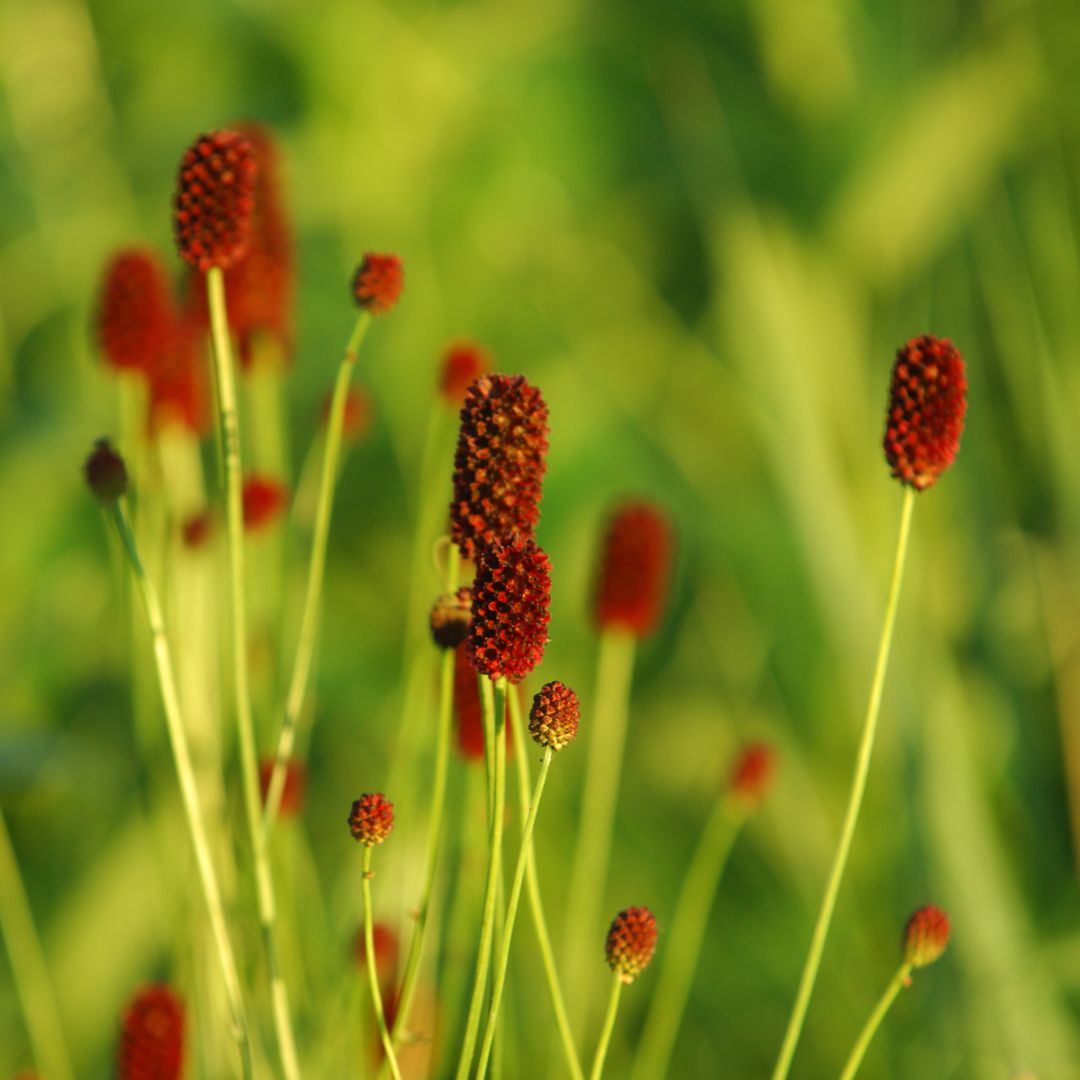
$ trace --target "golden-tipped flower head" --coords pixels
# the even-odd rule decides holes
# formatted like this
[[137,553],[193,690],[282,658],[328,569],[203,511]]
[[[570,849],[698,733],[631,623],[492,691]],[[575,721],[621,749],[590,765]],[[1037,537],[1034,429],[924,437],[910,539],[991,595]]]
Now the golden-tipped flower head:
[[368,847],[380,844],[389,836],[394,821],[393,804],[380,793],[366,793],[354,801],[349,818],[349,823],[353,838]]
[[436,645],[443,649],[455,648],[465,640],[468,634],[472,603],[472,590],[468,587],[461,587],[456,592],[441,595],[432,607],[430,615],[430,627],[433,639]]
[[557,752],[574,740],[578,732],[580,712],[578,696],[573,690],[561,682],[553,681],[543,686],[535,696],[529,713],[529,733],[536,742]]
[[933,905],[927,905],[914,912],[910,917],[905,928],[903,942],[904,960],[914,968],[925,967],[939,958],[945,950],[950,934],[950,923],[946,914],[939,908]]
[[655,951],[657,936],[656,917],[645,907],[630,907],[619,913],[611,924],[606,941],[606,956],[608,964],[612,971],[618,974],[622,982],[628,984],[633,982],[649,964]]

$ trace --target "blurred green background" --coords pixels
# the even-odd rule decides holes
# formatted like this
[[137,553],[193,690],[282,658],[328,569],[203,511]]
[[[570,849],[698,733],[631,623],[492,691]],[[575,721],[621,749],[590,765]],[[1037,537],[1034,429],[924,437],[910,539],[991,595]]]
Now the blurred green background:
[[[180,270],[170,242],[169,202],[179,155],[197,132],[250,117],[278,132],[299,246],[298,338],[287,393],[297,471],[351,322],[347,280],[362,251],[399,251],[408,271],[402,305],[372,329],[358,376],[374,399],[374,428],[346,462],[333,526],[308,806],[301,825],[323,885],[358,907],[356,850],[343,831],[349,800],[387,782],[402,699],[401,663],[421,454],[440,352],[451,337],[471,336],[491,348],[498,370],[526,373],[551,404],[551,456],[539,539],[554,561],[552,639],[540,674],[580,688],[587,723],[595,654],[588,602],[598,532],[608,505],[623,493],[652,495],[673,515],[680,549],[669,616],[640,653],[608,905],[649,904],[664,930],[687,861],[740,741],[765,736],[781,749],[776,788],[737,846],[715,910],[671,1076],[767,1076],[783,1031],[844,805],[902,499],[879,450],[887,381],[895,347],[923,331],[951,337],[968,359],[971,407],[956,467],[919,500],[878,745],[860,830],[793,1077],[833,1076],[897,961],[898,934],[910,910],[932,900],[953,916],[952,947],[897,1003],[860,1073],[870,1079],[1080,1077],[1080,568],[1078,562],[1080,371],[1080,15],[1073,0],[755,0],[329,3],[2,0],[0,27],[0,795],[41,931],[79,1077],[108,1075],[119,1009],[138,982],[177,971],[176,897],[186,851],[164,746],[148,757],[132,724],[127,609],[120,563],[78,472],[93,437],[117,429],[117,393],[89,335],[101,265],[118,246],[152,243]],[[536,841],[557,939],[584,748],[555,767]],[[524,916],[506,1075],[532,1077],[556,1041]],[[0,1076],[29,1065],[29,1049],[5,954],[0,963]],[[647,975],[625,994],[609,1075],[625,1075],[651,986]],[[303,1000],[299,1028],[312,1032],[321,1003]],[[447,483],[454,423],[441,430]]]

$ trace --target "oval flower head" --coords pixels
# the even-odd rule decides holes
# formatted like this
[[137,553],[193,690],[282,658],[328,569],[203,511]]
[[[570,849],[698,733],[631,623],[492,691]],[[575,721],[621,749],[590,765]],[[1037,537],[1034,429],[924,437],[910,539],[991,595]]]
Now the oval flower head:
[[404,273],[401,259],[395,254],[367,253],[355,271],[351,288],[354,301],[358,306],[373,315],[385,314],[391,311],[398,301],[404,285]]
[[184,1007],[172,988],[162,984],[146,986],[129,1002],[123,1018],[117,1057],[117,1077],[121,1080],[146,1080],[153,1077],[162,1080],[181,1080],[184,1062]]
[[904,960],[914,968],[925,967],[939,958],[945,950],[950,934],[950,922],[944,911],[933,905],[928,905],[915,911],[910,917],[905,927],[903,943]]
[[382,793],[365,793],[352,804],[349,820],[350,829],[354,839],[366,846],[370,847],[383,843],[391,832],[394,821],[393,805]]
[[97,314],[97,335],[103,358],[114,369],[150,372],[158,366],[172,345],[175,318],[166,271],[154,253],[140,248],[121,250],[110,260],[103,275]]
[[647,907],[629,907],[618,914],[611,924],[607,937],[605,950],[608,964],[612,971],[618,974],[624,984],[632,983],[645,969],[651,961],[656,948],[657,930],[655,917]]

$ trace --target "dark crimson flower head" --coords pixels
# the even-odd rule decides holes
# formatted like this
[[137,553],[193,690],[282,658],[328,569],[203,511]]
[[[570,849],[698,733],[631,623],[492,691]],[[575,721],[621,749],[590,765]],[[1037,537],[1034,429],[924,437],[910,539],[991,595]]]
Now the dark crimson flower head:
[[451,344],[445,352],[439,381],[439,389],[447,403],[456,407],[460,407],[470,386],[477,378],[491,370],[491,359],[485,350],[475,343],[467,341],[458,341]]
[[357,305],[372,315],[386,314],[395,306],[403,289],[404,277],[402,262],[398,255],[367,253],[356,270],[352,285],[352,296]]
[[734,801],[745,809],[753,809],[764,796],[773,776],[776,760],[775,750],[769,743],[755,742],[744,746],[732,769],[728,785],[729,794]]
[[174,203],[174,231],[179,253],[184,260],[204,273],[212,268],[228,269],[246,254],[249,247],[254,200],[256,162],[250,142],[237,131],[220,130],[198,137],[184,154],[180,166]]
[[97,339],[106,363],[118,370],[151,371],[160,364],[172,344],[174,315],[166,272],[155,254],[143,249],[134,248],[120,251],[108,263],[102,280],[97,317]]
[[353,838],[368,847],[380,844],[388,837],[394,822],[393,804],[380,793],[366,793],[353,802],[349,819],[349,823]]
[[114,502],[127,492],[128,484],[128,477],[124,460],[107,438],[100,438],[95,443],[94,448],[84,463],[84,473],[87,485],[100,502],[106,504]]
[[945,950],[950,934],[950,923],[946,914],[939,908],[933,905],[928,905],[915,911],[910,917],[905,928],[903,942],[904,960],[914,968],[919,968],[929,965],[939,958]]
[[244,527],[249,531],[257,531],[267,526],[279,517],[287,505],[289,497],[289,491],[286,485],[277,479],[259,474],[252,474],[244,482],[242,494]]
[[661,617],[666,597],[673,542],[671,529],[665,514],[648,502],[627,502],[616,508],[609,520],[603,542],[594,606],[595,622],[600,629],[616,628],[626,630],[641,638],[655,629]]
[[624,984],[632,983],[649,964],[655,951],[657,936],[656,917],[645,907],[630,907],[619,913],[611,924],[606,941],[606,955],[608,964],[612,971],[617,973]]
[[450,510],[452,538],[466,558],[475,558],[476,546],[513,533],[531,538],[537,525],[548,446],[548,410],[541,393],[522,376],[483,375],[469,387],[461,410],[459,435],[455,455],[454,492]]
[[123,1018],[118,1051],[117,1080],[181,1080],[184,1062],[184,1034],[185,1022],[183,1005],[174,991],[165,984],[145,986],[129,1003]]
[[430,628],[435,644],[444,649],[454,648],[466,640],[471,615],[472,591],[470,587],[462,587],[455,592],[440,596],[433,605],[430,615]]
[[951,464],[957,453],[965,415],[967,383],[963,358],[951,341],[930,335],[912,339],[898,350],[892,373],[883,447],[894,478],[920,491],[930,487]]
[[[291,759],[286,762],[284,784],[279,805],[278,815],[281,820],[294,819],[299,815],[303,807],[307,784],[307,774],[305,766],[301,761]],[[260,763],[259,779],[261,802],[265,805],[275,764],[274,758],[267,758]]]
[[541,745],[558,751],[573,741],[578,732],[580,713],[579,701],[576,692],[557,680],[548,683],[535,695],[529,716],[529,732],[533,739]]
[[550,591],[550,560],[532,539],[514,535],[502,541],[496,539],[480,548],[473,588],[472,615],[467,643],[469,661],[477,671],[495,680],[505,678],[517,684],[539,664],[548,638]]

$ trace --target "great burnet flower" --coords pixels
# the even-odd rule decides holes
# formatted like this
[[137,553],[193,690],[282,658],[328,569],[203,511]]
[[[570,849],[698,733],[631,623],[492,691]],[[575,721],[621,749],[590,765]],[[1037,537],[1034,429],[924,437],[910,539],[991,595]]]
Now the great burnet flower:
[[548,410],[541,393],[522,376],[483,375],[469,387],[461,410],[450,511],[452,538],[466,558],[474,558],[478,546],[513,533],[531,538],[537,525],[548,446]]
[[649,964],[655,951],[657,936],[656,920],[648,908],[637,906],[625,909],[616,916],[611,925],[607,936],[605,950],[608,964],[612,971],[618,974],[623,983],[632,983]]
[[516,535],[484,544],[479,550],[476,575],[473,585],[472,614],[467,642],[469,661],[477,671],[495,680],[505,678],[512,683],[518,683],[540,663],[548,637],[550,590],[550,560],[531,538]]
[[655,629],[663,613],[667,592],[673,541],[667,517],[658,508],[649,502],[633,501],[618,506],[609,518],[603,541],[594,602],[594,619],[600,629],[616,628],[626,630],[642,638]]
[[965,413],[967,384],[964,363],[960,353],[950,340],[924,335],[910,340],[898,351],[892,372],[883,448],[893,476],[903,483],[921,491],[931,486],[942,472],[950,466],[958,451]]
[[393,804],[380,793],[366,793],[353,802],[349,818],[350,829],[354,838],[359,842],[367,846],[379,845],[388,837],[394,822]]
[[561,682],[553,681],[544,685],[535,696],[530,710],[528,726],[530,735],[539,744],[557,751],[571,743],[578,733],[580,713],[578,694]]
[[178,1080],[182,1076],[184,1063],[184,1008],[177,994],[167,985],[157,984],[144,987],[127,1005],[123,1018],[117,1056],[117,1080]]
[[445,401],[450,405],[460,407],[471,384],[479,377],[491,370],[491,360],[486,351],[478,345],[469,341],[455,341],[447,348],[444,354],[439,379],[439,390]]
[[154,253],[139,247],[120,251],[106,265],[100,289],[97,314],[97,340],[105,361],[115,369],[149,372],[161,364],[172,345],[175,319],[167,275],[160,261]]
[[903,939],[904,960],[914,968],[919,968],[929,965],[939,958],[945,950],[950,934],[950,923],[946,914],[939,908],[933,905],[928,905],[915,911],[910,917],[905,927]]
[[395,306],[403,289],[404,273],[401,260],[396,254],[385,254],[367,253],[353,275],[352,295],[356,304],[373,315],[387,314]]
[[180,255],[189,264],[204,273],[212,268],[227,269],[246,255],[249,246],[253,211],[256,162],[250,142],[238,131],[220,130],[198,137],[181,159],[173,208],[174,233]]

